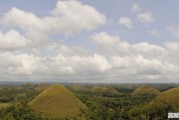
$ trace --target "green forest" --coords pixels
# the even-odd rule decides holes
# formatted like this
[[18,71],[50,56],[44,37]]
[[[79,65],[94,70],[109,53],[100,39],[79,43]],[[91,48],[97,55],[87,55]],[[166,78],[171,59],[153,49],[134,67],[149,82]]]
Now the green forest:
[[[148,93],[136,94],[131,94],[136,90],[138,86],[136,85],[131,86],[123,85],[110,85],[111,89],[115,89],[115,93],[106,91],[102,93],[98,88],[99,92],[91,92],[91,89],[96,85],[80,85],[76,86],[72,84],[68,85],[65,85],[67,89],[71,91],[87,108],[87,109],[81,111],[77,114],[73,116],[67,116],[63,118],[56,118],[52,117],[45,113],[37,111],[27,104],[31,101],[38,95],[52,85],[38,84],[26,84],[24,85],[0,85],[0,116],[1,120],[162,120],[167,119],[168,112],[177,112],[176,109],[169,104],[158,104],[153,106],[149,104],[157,95]],[[157,88],[162,92],[172,88],[168,85],[158,85]],[[104,90],[104,86],[110,86],[104,85],[100,85]],[[116,91],[120,93],[118,95]],[[58,100],[57,102],[56,104],[58,104]],[[141,90],[144,91],[146,90]]]

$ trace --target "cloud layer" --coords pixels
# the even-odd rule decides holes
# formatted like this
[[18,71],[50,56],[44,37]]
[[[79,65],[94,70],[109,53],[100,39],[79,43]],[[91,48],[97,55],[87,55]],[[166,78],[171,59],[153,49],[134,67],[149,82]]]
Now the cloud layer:
[[[178,58],[177,54],[179,51],[179,43],[166,43],[165,47],[161,47],[147,43],[128,44],[128,42],[121,40],[119,36],[112,36],[104,32],[100,32],[102,33],[97,33],[91,37],[94,44],[99,50],[95,51],[89,50],[85,48],[72,47],[72,48],[65,45],[59,44],[50,44],[47,51],[54,53],[57,53],[53,56],[45,55],[38,55],[23,53],[23,54],[8,52],[4,52],[0,54],[1,63],[0,66],[0,71],[1,79],[17,79],[40,80],[68,80],[68,79],[76,81],[87,80],[86,82],[100,82],[125,82],[126,79],[129,82],[137,81],[146,82],[142,80],[157,82],[173,78],[178,78],[178,74],[175,74],[179,72]],[[92,78],[92,81],[88,80]]]
[[[50,11],[49,15],[40,17],[31,12],[22,10],[14,7],[5,13],[0,20],[0,25],[10,30],[0,32],[0,80],[45,80],[69,82],[168,82],[166,81],[176,82],[179,78],[179,66],[178,62],[179,58],[178,54],[179,52],[179,42],[167,42],[162,46],[157,45],[146,42],[130,43],[125,40],[124,41],[120,35],[113,35],[107,32],[102,32],[99,28],[108,24],[108,18],[94,7],[84,4],[79,1],[72,0],[70,1],[58,1],[55,8]],[[80,45],[71,45],[61,42],[53,40],[54,36],[72,37],[84,31],[91,31],[90,40],[91,46],[85,48]],[[146,24],[154,22],[155,18],[151,12],[143,12],[139,5],[135,3],[131,9],[132,12],[137,13],[137,20]],[[117,25],[121,24],[128,28],[134,28],[134,23],[131,17],[122,17],[117,21],[115,21]],[[166,29],[176,37],[178,37],[178,26],[171,26]],[[146,32],[154,36],[161,37],[163,34],[152,28]],[[96,28],[98,31],[93,32]]]

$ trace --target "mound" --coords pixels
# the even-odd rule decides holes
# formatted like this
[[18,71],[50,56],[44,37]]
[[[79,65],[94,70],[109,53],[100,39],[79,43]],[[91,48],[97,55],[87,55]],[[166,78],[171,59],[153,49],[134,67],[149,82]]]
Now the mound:
[[61,85],[53,85],[41,93],[33,100],[29,103],[29,107],[30,106],[36,110],[38,111],[54,117],[57,118],[63,118],[67,116],[74,116],[78,114],[81,110],[85,110],[87,107],[77,98],[73,95],[73,93],[68,90],[68,89]]
[[71,86],[72,90],[77,91],[79,91],[83,88],[78,84],[74,84],[72,85]]
[[174,88],[170,89],[162,93],[155,98],[149,103],[149,107],[162,106],[169,106],[173,108],[174,110],[179,111],[179,88]]
[[21,91],[24,89],[22,86],[19,86],[15,87],[16,90]]
[[132,91],[132,95],[143,95],[147,94],[156,95],[160,94],[160,91],[155,88],[151,86],[142,86],[138,88],[133,92]]
[[90,87],[86,85],[72,84],[74,85],[72,85],[69,87],[73,90],[71,91],[80,92],[90,92]]
[[91,90],[91,92],[96,93],[101,93],[114,94],[120,94],[118,91],[113,88],[107,87],[94,86]]
[[42,92],[43,91],[45,90],[50,86],[46,84],[41,83],[43,84],[38,85],[36,89],[37,90]]

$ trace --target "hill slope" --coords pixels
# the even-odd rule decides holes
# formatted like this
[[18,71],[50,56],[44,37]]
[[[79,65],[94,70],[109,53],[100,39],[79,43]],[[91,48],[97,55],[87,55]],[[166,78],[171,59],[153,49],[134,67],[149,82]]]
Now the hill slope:
[[41,92],[45,90],[50,86],[46,84],[41,83],[43,84],[39,84],[36,89],[37,90]]
[[36,110],[40,112],[45,113],[56,118],[63,118],[66,116],[73,116],[77,115],[80,111],[81,110],[83,110],[87,108],[80,100],[73,95],[73,93],[68,90],[68,89],[61,85],[53,85],[41,93],[34,99],[29,103],[29,107],[30,106]]
[[116,94],[120,94],[118,91],[113,88],[108,87],[110,88],[107,87],[95,86],[91,89],[91,92],[96,93],[103,93]]
[[73,91],[80,92],[78,91],[83,92],[90,92],[90,87],[86,85],[72,84],[70,87]]
[[173,88],[171,89],[170,89],[166,91],[165,91],[159,95],[154,98],[154,100],[153,100],[149,103],[149,107],[161,106],[159,105],[163,106],[166,105],[170,106],[177,111],[179,111],[179,88]]
[[156,95],[160,94],[160,91],[155,88],[151,86],[142,86],[138,88],[133,92],[132,91],[132,95],[142,95],[147,94]]

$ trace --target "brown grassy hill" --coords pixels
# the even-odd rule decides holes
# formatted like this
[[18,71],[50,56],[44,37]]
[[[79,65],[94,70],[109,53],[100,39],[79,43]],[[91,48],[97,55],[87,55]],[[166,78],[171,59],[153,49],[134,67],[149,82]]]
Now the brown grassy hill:
[[90,92],[91,88],[89,86],[85,85],[76,84],[72,84],[69,88],[73,91],[78,92]]
[[71,86],[72,90],[77,91],[79,91],[83,88],[78,84],[74,84],[72,85]]
[[132,95],[142,95],[147,94],[156,95],[160,94],[160,91],[152,86],[140,86],[142,87],[138,87],[133,93],[132,91]]
[[41,93],[34,99],[29,103],[30,106],[36,110],[40,112],[45,113],[56,118],[63,118],[67,116],[73,116],[77,115],[80,111],[80,110],[84,110],[87,108],[79,99],[74,96],[72,92],[71,92],[66,88],[62,85],[53,85]]
[[171,106],[174,110],[179,111],[179,87],[177,88],[173,88],[166,91],[165,91],[152,100],[149,104],[149,107],[162,106],[167,106],[165,105]]
[[113,88],[109,87],[108,87],[94,86],[91,90],[91,92],[96,93],[103,93],[116,94],[120,94],[118,91]]
[[45,84],[41,83],[43,84],[39,84],[36,89],[37,90],[41,92],[47,89],[48,87],[49,89],[49,85]]
[[15,89],[19,91],[23,90],[24,88],[21,86],[16,86]]

